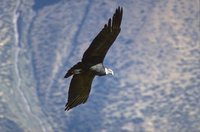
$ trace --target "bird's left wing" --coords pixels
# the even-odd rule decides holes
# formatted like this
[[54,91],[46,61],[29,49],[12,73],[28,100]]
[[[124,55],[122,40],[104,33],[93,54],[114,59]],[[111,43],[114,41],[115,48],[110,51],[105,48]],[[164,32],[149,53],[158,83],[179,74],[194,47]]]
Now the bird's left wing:
[[85,52],[82,59],[82,62],[89,63],[93,62],[94,63],[102,63],[106,54],[110,47],[113,43],[117,37],[121,29],[120,27],[122,19],[123,9],[119,7],[118,7],[115,12],[112,18],[109,19],[108,24],[105,24],[104,28],[101,31],[95,38],[92,42],[88,49]]
[[85,103],[87,100],[91,89],[91,85],[95,75],[89,72],[83,72],[85,73],[78,74],[73,76],[72,80],[71,81],[69,90],[68,95],[68,101],[66,105],[65,106],[65,110],[68,110],[82,103]]

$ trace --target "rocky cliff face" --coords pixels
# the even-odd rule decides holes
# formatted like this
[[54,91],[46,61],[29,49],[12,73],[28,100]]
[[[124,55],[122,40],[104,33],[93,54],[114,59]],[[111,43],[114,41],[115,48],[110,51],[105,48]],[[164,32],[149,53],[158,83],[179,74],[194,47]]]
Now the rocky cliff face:
[[[175,0],[169,1],[142,1],[137,0],[109,1],[104,0],[100,1],[91,0],[83,1],[77,1],[45,0],[42,2],[38,0],[9,0],[0,2],[0,85],[0,131],[41,131],[45,132],[56,131],[93,131],[110,131],[159,132],[163,131],[170,132],[174,131],[191,132],[195,132],[200,131],[200,98],[200,66],[200,39],[199,24],[200,20],[199,11],[199,1],[195,0],[185,1],[179,1]],[[93,83],[91,93],[87,103],[79,106],[68,112],[64,112],[64,106],[67,100],[68,90],[70,79],[64,79],[63,77],[68,68],[81,59],[83,53],[107,21],[113,15],[115,8],[120,5],[124,8],[124,13],[121,33],[109,51],[104,62],[107,67],[112,67],[115,73],[114,77],[109,76],[103,77],[96,77]]]

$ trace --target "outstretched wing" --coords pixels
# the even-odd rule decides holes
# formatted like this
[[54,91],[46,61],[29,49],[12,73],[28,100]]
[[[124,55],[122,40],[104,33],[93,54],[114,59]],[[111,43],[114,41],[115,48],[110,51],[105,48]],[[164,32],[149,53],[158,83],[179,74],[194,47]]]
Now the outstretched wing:
[[112,18],[109,19],[108,24],[105,24],[104,28],[101,31],[92,42],[88,49],[85,52],[82,59],[82,63],[83,62],[89,63],[87,62],[99,63],[103,62],[105,56],[108,50],[113,43],[117,37],[121,29],[120,27],[122,18],[123,10],[122,8],[118,7],[115,12]]
[[65,106],[65,110],[68,110],[82,103],[85,103],[87,100],[91,89],[91,85],[95,75],[89,72],[85,72],[83,73],[74,75],[71,81],[69,90],[68,95],[68,101],[66,105]]

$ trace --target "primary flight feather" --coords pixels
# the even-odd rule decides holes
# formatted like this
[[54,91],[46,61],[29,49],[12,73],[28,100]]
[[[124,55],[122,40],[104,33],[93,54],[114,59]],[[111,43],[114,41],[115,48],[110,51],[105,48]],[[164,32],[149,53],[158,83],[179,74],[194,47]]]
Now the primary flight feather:
[[73,75],[73,77],[70,84],[68,95],[68,101],[65,106],[65,110],[68,110],[78,105],[87,101],[91,89],[91,85],[93,80],[96,75],[101,76],[103,76],[109,74],[115,75],[111,69],[104,67],[103,62],[107,52],[111,46],[114,42],[120,32],[121,28],[120,27],[122,19],[123,12],[123,8],[119,7],[118,7],[115,12],[112,18],[109,19],[107,24],[104,25],[104,27],[92,42],[88,49],[86,50],[84,54],[81,62],[79,62],[70,69],[68,71],[65,75],[65,79]]

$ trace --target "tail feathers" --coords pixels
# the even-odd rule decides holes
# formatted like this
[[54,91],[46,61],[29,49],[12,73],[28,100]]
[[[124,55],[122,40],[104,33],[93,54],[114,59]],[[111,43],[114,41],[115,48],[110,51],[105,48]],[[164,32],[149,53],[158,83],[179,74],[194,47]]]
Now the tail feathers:
[[74,74],[80,74],[82,71],[82,69],[75,69],[73,70],[69,70],[64,77],[65,78],[67,78]]
[[83,63],[79,62],[70,69],[68,71],[65,75],[64,78],[67,78],[74,74],[80,74],[82,66],[82,64]]
[[74,74],[68,71],[65,75],[64,78],[67,78],[71,76],[72,75]]

